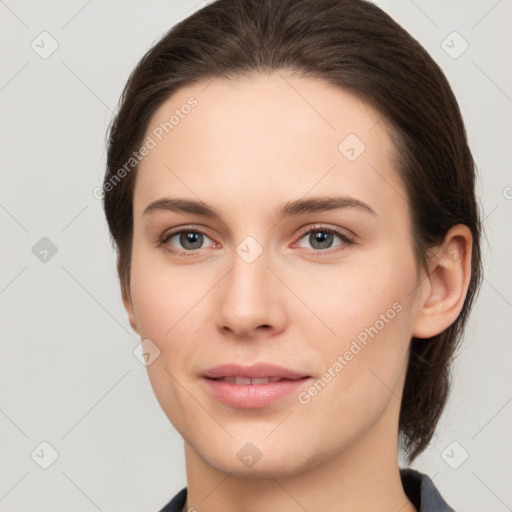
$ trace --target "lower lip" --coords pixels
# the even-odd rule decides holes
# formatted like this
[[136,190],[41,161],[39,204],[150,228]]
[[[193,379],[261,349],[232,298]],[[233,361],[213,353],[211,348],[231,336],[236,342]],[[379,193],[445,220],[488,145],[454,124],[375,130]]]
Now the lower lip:
[[293,393],[297,394],[311,379],[309,376],[304,378],[295,380],[284,380],[272,383],[257,385],[239,385],[227,382],[207,378],[203,378],[210,393],[221,402],[236,408],[261,408],[269,406],[282,398]]

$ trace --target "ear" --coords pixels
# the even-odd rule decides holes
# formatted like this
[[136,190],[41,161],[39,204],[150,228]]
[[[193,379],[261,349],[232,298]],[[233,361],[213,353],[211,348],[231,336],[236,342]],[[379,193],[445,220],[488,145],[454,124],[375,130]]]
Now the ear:
[[462,309],[471,277],[472,233],[466,225],[459,224],[451,228],[447,233],[442,244],[434,248],[428,264],[429,268],[428,274],[421,283],[419,298],[420,302],[418,312],[413,325],[412,336],[419,338],[428,338],[438,335],[450,326],[456,320]]
[[128,315],[129,322],[133,330],[138,334],[137,326],[134,313],[133,306],[130,294],[126,290],[122,289],[122,297],[123,303]]
[[122,274],[120,271],[119,262],[117,268],[118,272],[121,282],[121,290],[122,300],[126,311],[127,311],[129,322],[133,330],[138,334],[137,326],[135,318],[134,310],[129,287],[121,278]]

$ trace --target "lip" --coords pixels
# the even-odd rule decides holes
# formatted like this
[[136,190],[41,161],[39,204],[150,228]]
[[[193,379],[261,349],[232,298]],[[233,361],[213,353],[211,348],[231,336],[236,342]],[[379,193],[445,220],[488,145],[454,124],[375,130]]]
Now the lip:
[[[300,372],[271,364],[260,363],[250,366],[242,366],[230,364],[217,366],[206,371],[202,377],[207,390],[214,398],[227,405],[237,408],[243,409],[268,407],[277,401],[293,393],[297,394],[300,390],[308,385],[313,378]],[[239,385],[218,380],[223,377],[232,377],[234,376],[254,378],[279,377],[286,380],[265,384],[255,384]]]
[[204,372],[203,376],[212,379],[237,376],[252,378],[258,378],[277,377],[285,379],[299,379],[310,376],[308,374],[283,367],[268,363],[264,363],[260,362],[249,366],[244,366],[233,364],[225,364],[213,367]]

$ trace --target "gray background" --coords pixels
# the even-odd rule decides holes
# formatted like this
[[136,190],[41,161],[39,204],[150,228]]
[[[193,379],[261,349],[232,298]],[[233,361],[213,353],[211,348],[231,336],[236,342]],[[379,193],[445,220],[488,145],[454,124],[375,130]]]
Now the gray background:
[[[129,326],[119,293],[114,257],[100,203],[91,193],[101,183],[105,162],[105,133],[126,79],[139,58],[170,27],[205,3],[198,1],[56,1],[0,0],[1,195],[0,208],[2,261],[0,281],[1,320],[0,507],[2,511],[156,511],[186,484],[182,441],[157,404],[144,367],[132,353],[139,341]],[[422,43],[445,72],[460,103],[480,175],[478,188],[485,219],[485,280],[454,369],[454,388],[433,442],[412,466],[429,474],[449,504],[458,511],[512,511],[511,464],[512,447],[511,322],[512,294],[510,265],[511,241],[512,177],[510,171],[512,136],[511,18],[512,0],[466,1],[384,0],[377,2]],[[59,47],[47,57],[53,43]]]

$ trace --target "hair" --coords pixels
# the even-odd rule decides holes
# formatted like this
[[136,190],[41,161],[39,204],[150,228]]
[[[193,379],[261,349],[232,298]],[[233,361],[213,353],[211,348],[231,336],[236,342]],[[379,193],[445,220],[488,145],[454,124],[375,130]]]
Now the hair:
[[215,78],[234,79],[281,70],[332,84],[364,101],[382,116],[395,147],[396,169],[404,184],[410,209],[414,253],[419,266],[426,268],[429,248],[441,243],[448,230],[458,223],[469,226],[473,236],[471,278],[462,310],[455,322],[440,334],[428,339],[412,338],[399,418],[400,443],[410,464],[429,444],[448,397],[451,385],[450,367],[481,279],[480,218],[474,190],[476,170],[457,101],[443,72],[421,45],[385,12],[367,0],[216,0],[178,23],[159,39],[141,59],[130,75],[119,101],[118,109],[109,127],[107,151],[107,166],[103,186],[103,204],[112,239],[117,252],[117,266],[123,297],[130,295],[130,276],[133,229],[133,198],[137,165],[132,163],[133,172],[120,172],[141,145],[150,121],[156,110],[180,88]]

